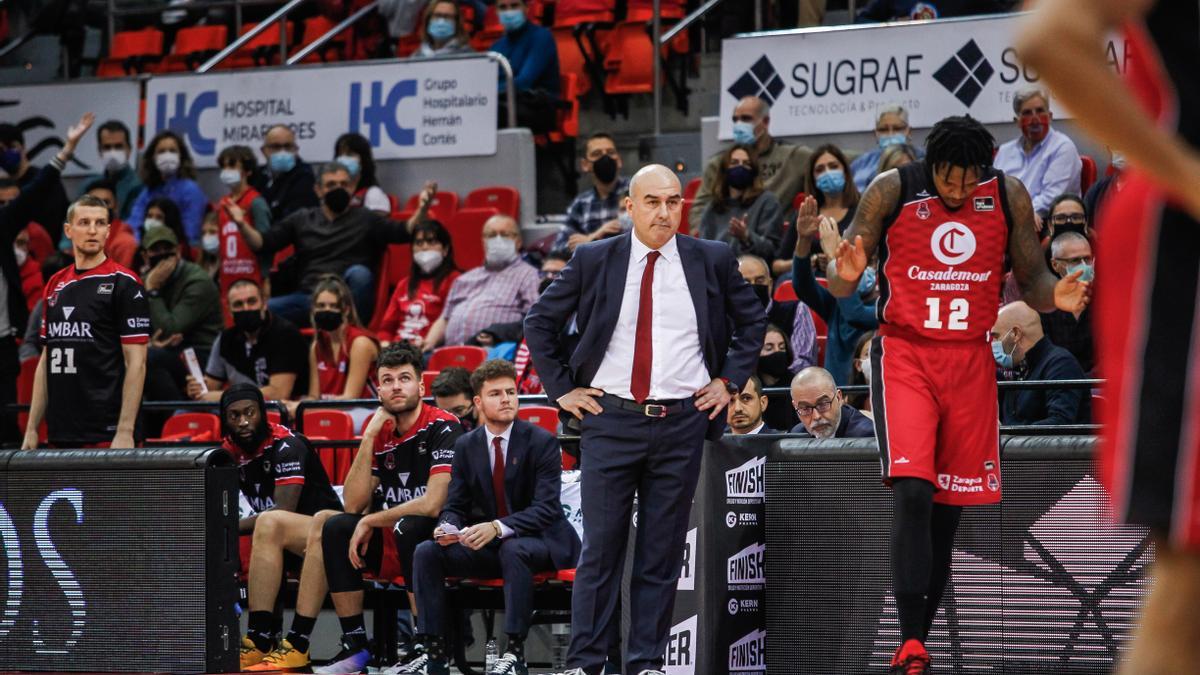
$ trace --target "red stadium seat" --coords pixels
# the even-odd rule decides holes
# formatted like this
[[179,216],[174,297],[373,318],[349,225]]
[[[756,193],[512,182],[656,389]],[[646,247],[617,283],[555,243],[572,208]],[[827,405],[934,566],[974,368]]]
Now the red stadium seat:
[[478,31],[471,37],[470,44],[475,51],[488,51],[497,40],[504,35],[504,31],[499,21],[498,14],[495,8],[494,4],[488,4],[484,17],[483,28]]
[[481,347],[471,346],[443,346],[434,350],[427,366],[428,371],[438,371],[451,367],[461,367],[471,371],[487,360],[488,350]]
[[160,441],[198,442],[217,441],[221,438],[220,419],[216,414],[199,412],[176,413],[164,424],[160,438],[151,440]]
[[[348,27],[327,42],[316,52],[302,59],[302,63],[317,63],[331,61],[341,61],[344,57],[345,45],[349,38],[351,29]],[[324,15],[318,14],[304,20],[303,27],[303,35],[299,43],[305,45],[311,43],[335,27],[335,23]]]
[[550,142],[558,143],[568,139],[578,138],[579,118],[581,108],[580,99],[581,93],[578,89],[578,78],[576,74],[570,73],[560,77],[561,89],[561,100],[569,106],[559,110],[556,130],[549,133]]
[[1097,167],[1095,161],[1089,155],[1081,155],[1081,183],[1080,196],[1085,195],[1090,187],[1096,182],[1097,176]]
[[518,418],[535,425],[539,426],[553,434],[557,434],[558,430],[558,412],[557,408],[547,406],[531,405],[518,408]]
[[553,25],[557,27],[571,27],[587,23],[612,23],[615,18],[615,0],[589,0],[585,2],[577,1],[573,3],[557,5]]
[[350,414],[344,410],[328,409],[306,409],[303,413],[303,432],[307,437],[318,440],[350,440],[355,437],[352,418]]
[[772,298],[776,301],[790,301],[798,299],[791,280],[788,279],[781,282],[775,290]]
[[409,276],[411,269],[412,248],[410,244],[390,244],[380,264],[380,277],[376,287],[375,311],[368,329],[373,332],[378,331],[380,325],[386,312],[388,304],[395,289],[401,281]]
[[164,61],[164,69],[168,72],[179,72],[193,70],[206,60],[217,53],[227,45],[228,39],[227,28],[223,25],[197,26],[181,29],[177,32],[172,52]]
[[[438,191],[434,196],[429,208],[429,217],[445,223],[459,210],[459,197],[456,192]],[[405,211],[416,211],[419,205],[420,194],[414,194],[407,201],[405,205]]]
[[483,264],[484,256],[482,237],[483,224],[490,218],[499,212],[493,208],[464,208],[456,213],[446,224],[451,236],[454,249],[456,262],[461,269],[468,270]]
[[273,409],[268,409],[266,413],[267,419],[269,424],[282,424],[282,417],[281,413],[277,410]]
[[337,455],[336,448],[328,447],[321,447],[316,450],[323,467],[332,484],[335,485],[339,484],[334,480],[337,473]]
[[440,370],[424,370],[422,373],[422,382],[425,392],[425,396],[432,396],[432,384],[434,380],[440,372]]
[[591,82],[587,67],[588,62],[575,36],[575,28],[571,26],[556,26],[552,30],[558,55],[561,76],[572,74],[577,77],[577,85],[580,95],[587,93],[591,88]]
[[686,185],[683,196],[685,200],[694,200],[702,184],[702,178],[697,177],[690,180]]
[[825,354],[826,350],[827,336],[823,335],[818,335],[817,337],[818,357],[817,364],[823,366],[825,362]]
[[147,28],[136,31],[122,31],[114,34],[108,58],[103,60],[97,70],[97,75],[104,77],[116,77],[143,72],[153,72],[163,53],[163,32],[154,28]]
[[468,194],[463,205],[464,209],[471,208],[491,208],[502,214],[518,218],[520,195],[516,188],[508,186],[490,186],[475,189]]
[[644,22],[627,22],[617,25],[610,38],[610,44],[605,55],[605,67],[608,73],[604,86],[605,92],[611,94],[636,94],[651,93],[653,89],[653,62],[655,51]]
[[[280,36],[277,22],[257,35],[241,47],[223,64],[219,64],[217,68],[248,68],[257,66],[276,65],[280,62],[279,44]],[[256,22],[243,25],[240,35],[244,35],[257,26]],[[289,44],[294,43],[294,35],[293,28],[289,24],[288,38]]]

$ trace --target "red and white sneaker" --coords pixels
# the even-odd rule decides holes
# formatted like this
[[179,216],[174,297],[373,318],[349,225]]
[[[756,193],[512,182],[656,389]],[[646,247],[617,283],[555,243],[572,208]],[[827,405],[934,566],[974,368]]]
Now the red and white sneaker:
[[898,648],[892,659],[889,674],[894,675],[927,675],[931,673],[930,666],[930,657],[923,644],[919,640],[911,639]]

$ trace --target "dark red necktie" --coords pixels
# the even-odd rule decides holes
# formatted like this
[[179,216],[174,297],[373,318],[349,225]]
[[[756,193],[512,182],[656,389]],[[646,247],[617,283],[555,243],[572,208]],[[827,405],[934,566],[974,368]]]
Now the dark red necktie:
[[652,292],[655,263],[661,254],[657,251],[651,251],[647,256],[641,282],[639,304],[636,326],[634,355],[631,382],[631,394],[639,404],[649,397],[653,354],[652,341],[652,323],[653,303]]
[[494,455],[494,459],[492,479],[495,494],[497,515],[502,518],[509,515],[505,495],[505,467],[504,456],[502,446],[502,438],[497,436],[493,438]]

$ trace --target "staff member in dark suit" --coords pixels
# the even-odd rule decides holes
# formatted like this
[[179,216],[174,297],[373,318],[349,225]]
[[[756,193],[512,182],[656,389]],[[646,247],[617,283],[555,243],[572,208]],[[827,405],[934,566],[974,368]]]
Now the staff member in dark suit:
[[414,555],[414,584],[418,619],[418,641],[425,649],[398,672],[450,673],[442,632],[445,625],[444,583],[447,576],[504,578],[506,650],[488,674],[527,675],[523,645],[533,614],[534,573],[575,567],[582,544],[561,509],[561,450],[555,435],[516,418],[518,404],[515,367],[508,361],[492,360],[480,365],[471,376],[475,407],[483,424],[456,441],[449,493],[432,540],[419,544]]
[[[632,233],[579,246],[559,278],[543,293],[526,318],[525,336],[548,396],[581,422],[582,507],[586,539],[573,591],[572,638],[567,661],[572,673],[599,674],[608,652],[619,593],[634,493],[639,495],[640,521],[630,583],[630,627],[624,673],[661,673],[692,499],[696,488],[704,440],[718,439],[726,425],[723,410],[753,372],[766,327],[764,309],[738,270],[737,261],[728,245],[678,235],[683,197],[677,176],[663,165],[649,165],[634,175],[625,204],[633,219]],[[577,346],[569,351],[559,330],[574,313],[579,335]]]

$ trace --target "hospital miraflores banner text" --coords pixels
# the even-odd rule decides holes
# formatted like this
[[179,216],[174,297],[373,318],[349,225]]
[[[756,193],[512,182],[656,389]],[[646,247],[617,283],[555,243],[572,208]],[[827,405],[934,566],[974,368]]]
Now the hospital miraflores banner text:
[[[985,123],[1009,122],[1013,120],[1012,99],[1018,91],[1037,84],[1038,74],[1019,63],[1013,43],[1020,25],[1027,15],[1013,14],[978,18],[846,26],[750,35],[725,40],[722,46],[719,138],[732,139],[732,111],[743,96],[760,96],[771,104],[771,133],[779,137],[867,131],[873,128],[877,108],[895,102],[909,109],[911,126],[925,129],[946,116],[968,114]],[[1126,71],[1127,48],[1123,39],[1113,35],[1104,47],[1110,65],[1120,74]],[[1055,116],[1066,117],[1066,111],[1058,108]]]

